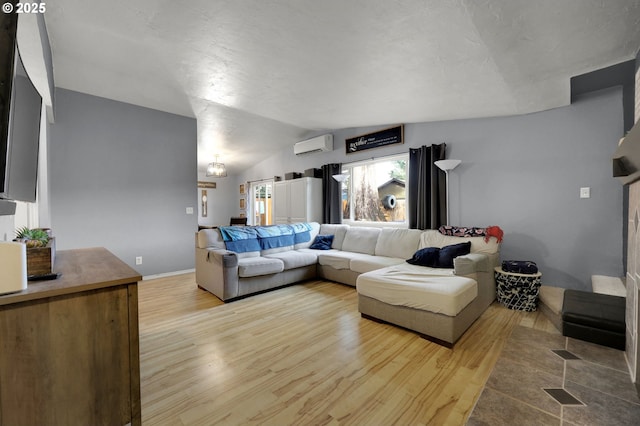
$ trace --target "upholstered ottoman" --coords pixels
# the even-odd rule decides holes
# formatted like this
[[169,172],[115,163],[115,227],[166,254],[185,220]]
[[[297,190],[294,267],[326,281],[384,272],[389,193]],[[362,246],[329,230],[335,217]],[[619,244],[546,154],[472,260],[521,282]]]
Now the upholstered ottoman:
[[[405,263],[361,274],[357,279],[356,287],[358,294],[358,307],[363,317],[372,320],[393,324],[418,333],[423,337],[448,347],[452,346],[486,308],[485,296],[479,297],[478,284],[474,279],[454,275],[452,269],[432,269]],[[495,296],[495,292],[490,296],[492,301]]]
[[625,310],[626,300],[622,297],[567,289],[564,293],[562,313],[562,335],[622,350],[625,350]]

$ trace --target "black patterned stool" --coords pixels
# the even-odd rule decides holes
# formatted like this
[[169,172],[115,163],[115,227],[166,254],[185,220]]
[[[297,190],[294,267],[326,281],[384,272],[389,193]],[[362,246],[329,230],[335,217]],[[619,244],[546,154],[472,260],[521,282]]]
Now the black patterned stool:
[[497,288],[497,298],[500,303],[510,309],[525,311],[535,311],[537,308],[538,297],[542,274],[540,272],[533,274],[524,274],[507,272],[503,271],[501,267],[495,267],[495,277]]

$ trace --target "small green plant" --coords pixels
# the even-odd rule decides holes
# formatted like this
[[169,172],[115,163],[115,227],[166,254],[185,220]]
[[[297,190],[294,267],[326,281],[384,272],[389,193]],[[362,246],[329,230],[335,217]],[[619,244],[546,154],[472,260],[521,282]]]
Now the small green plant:
[[50,239],[49,234],[45,231],[41,229],[30,229],[26,227],[21,227],[16,232],[16,240],[24,242],[28,248],[32,248],[43,247],[47,245]]

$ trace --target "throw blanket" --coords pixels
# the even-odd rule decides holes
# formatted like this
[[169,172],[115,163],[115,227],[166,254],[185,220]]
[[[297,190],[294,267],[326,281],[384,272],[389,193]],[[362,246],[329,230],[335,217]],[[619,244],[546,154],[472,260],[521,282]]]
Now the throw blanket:
[[260,245],[257,238],[257,233],[254,227],[238,226],[226,226],[224,227],[219,227],[219,229],[227,250],[233,251],[238,253],[256,251],[260,251]]
[[257,233],[261,249],[267,249],[294,245],[294,233],[292,228],[288,225],[274,225],[272,226],[260,226],[255,228]]
[[306,223],[295,223],[297,224],[285,225],[259,226],[227,226],[219,228],[224,242],[227,249],[239,253],[264,250],[266,249],[290,246],[310,241],[310,232],[312,228],[310,224]]
[[444,225],[439,227],[439,232],[444,235],[463,237],[471,237],[484,236],[485,243],[489,241],[490,237],[495,237],[498,243],[502,242],[504,234],[502,230],[499,226],[490,226],[486,228],[474,227],[463,227],[447,225]]

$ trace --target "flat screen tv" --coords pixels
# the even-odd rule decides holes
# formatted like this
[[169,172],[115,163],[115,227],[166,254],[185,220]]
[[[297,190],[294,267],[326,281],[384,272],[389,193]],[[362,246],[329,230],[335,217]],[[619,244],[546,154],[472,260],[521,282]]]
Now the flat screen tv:
[[[13,51],[5,52],[4,69],[0,70],[2,77],[0,83],[8,96],[2,96],[2,113],[0,127],[1,131],[0,136],[0,199],[31,202],[36,202],[36,197],[41,111],[42,99],[32,83],[26,72],[21,59],[17,43],[14,37],[13,44]],[[10,83],[10,92],[7,84]]]

